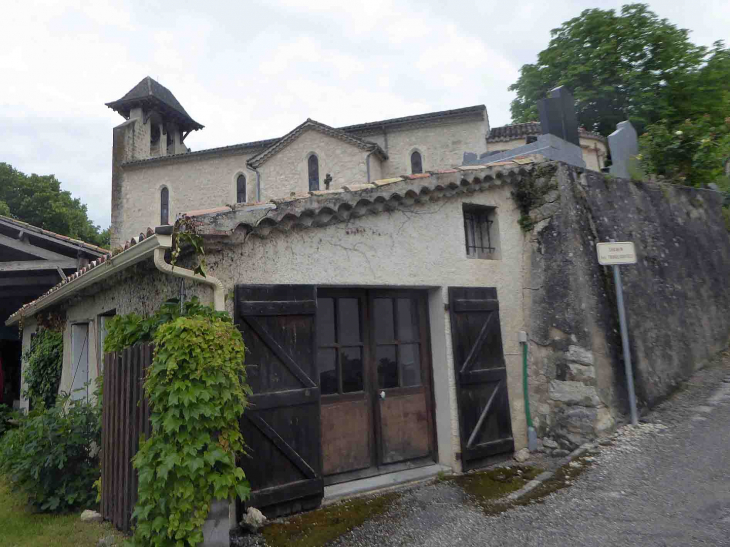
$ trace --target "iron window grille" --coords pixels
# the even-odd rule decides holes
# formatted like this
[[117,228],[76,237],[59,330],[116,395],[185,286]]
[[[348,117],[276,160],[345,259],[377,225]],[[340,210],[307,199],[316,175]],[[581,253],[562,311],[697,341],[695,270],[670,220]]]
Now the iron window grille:
[[468,257],[475,258],[494,258],[496,250],[492,242],[492,227],[493,223],[492,216],[493,208],[474,206],[470,206],[465,204],[463,209],[466,253]]

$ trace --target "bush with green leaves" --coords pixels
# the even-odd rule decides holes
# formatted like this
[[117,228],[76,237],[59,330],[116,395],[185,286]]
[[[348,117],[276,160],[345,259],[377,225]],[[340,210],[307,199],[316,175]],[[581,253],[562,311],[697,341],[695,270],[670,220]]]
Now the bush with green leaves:
[[6,476],[15,487],[27,494],[29,501],[36,509],[46,512],[62,512],[95,506],[96,493],[92,484],[99,478],[98,447],[101,441],[101,406],[99,401],[72,400],[65,394],[50,408],[40,408],[21,418],[18,427],[7,432],[0,440],[0,473]]
[[0,438],[8,431],[15,428],[14,422],[19,418],[18,413],[13,411],[11,408],[4,404],[0,404]]
[[168,300],[152,315],[148,317],[143,317],[135,313],[114,316],[108,323],[108,332],[104,344],[104,352],[120,351],[139,343],[148,343],[153,340],[156,332],[159,327],[180,317],[195,317],[212,319],[231,320],[226,312],[217,312],[210,306],[202,305],[196,296],[185,302],[182,307],[177,299]]
[[730,186],[724,172],[725,163],[730,156],[730,118],[717,120],[706,115],[695,119],[689,119],[674,125],[664,122],[650,126],[640,139],[640,154],[637,158],[643,171],[668,181],[698,187],[716,182],[724,191],[730,191]]
[[55,404],[61,378],[63,358],[63,333],[47,329],[40,329],[33,338],[30,349],[22,355],[25,362],[23,374],[26,386],[23,395],[30,400],[31,406],[35,408],[43,403],[46,407],[51,407]]
[[[155,355],[147,374],[144,386],[152,411],[152,432],[150,438],[141,442],[133,463],[139,474],[138,499],[133,515],[136,521],[132,545],[143,546],[199,545],[203,539],[202,527],[214,499],[246,498],[250,490],[242,469],[237,466],[237,457],[244,453],[244,443],[239,428],[239,420],[244,410],[250,390],[245,382],[244,345],[240,334],[227,315],[206,312],[192,317],[179,316],[154,328]],[[130,331],[125,331],[128,340],[139,338]],[[119,327],[129,324],[123,320],[118,322]]]

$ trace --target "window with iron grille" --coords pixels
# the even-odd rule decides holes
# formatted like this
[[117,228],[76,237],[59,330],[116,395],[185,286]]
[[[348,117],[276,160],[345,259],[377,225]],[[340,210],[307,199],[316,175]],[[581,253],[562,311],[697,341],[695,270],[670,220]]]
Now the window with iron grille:
[[496,259],[498,250],[496,228],[494,225],[495,217],[495,208],[491,207],[469,204],[463,204],[463,210],[466,252],[467,257],[473,258]]

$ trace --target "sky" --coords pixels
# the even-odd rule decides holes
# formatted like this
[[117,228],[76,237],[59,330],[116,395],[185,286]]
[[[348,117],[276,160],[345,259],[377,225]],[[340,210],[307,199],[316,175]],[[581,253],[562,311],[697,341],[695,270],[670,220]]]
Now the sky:
[[[535,62],[537,54],[548,45],[551,30],[588,8],[619,9],[623,3],[603,0],[517,1],[513,2],[440,0],[344,2],[340,0],[157,1],[141,0],[3,0],[0,39],[0,160],[26,173],[54,174],[71,193],[87,204],[90,218],[104,229],[110,223],[112,128],[124,120],[103,104],[120,98],[148,74],[172,91],[190,115],[206,128],[191,134],[185,144],[196,150],[281,136],[309,117],[334,127],[484,103],[492,127],[510,123],[509,105],[515,95],[506,89],[517,80],[522,64]],[[730,37],[730,0],[656,0],[647,2],[658,15],[691,32],[692,41],[705,45]]]

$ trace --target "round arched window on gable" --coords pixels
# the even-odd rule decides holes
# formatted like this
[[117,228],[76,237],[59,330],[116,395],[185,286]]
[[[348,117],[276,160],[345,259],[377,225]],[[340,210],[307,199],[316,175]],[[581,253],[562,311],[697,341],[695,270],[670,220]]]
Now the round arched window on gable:
[[412,152],[410,160],[411,162],[411,168],[412,174],[418,174],[423,173],[423,166],[422,157],[420,152],[416,150]]
[[237,178],[236,184],[237,198],[237,203],[247,203],[247,196],[246,179],[245,175],[241,174]]
[[309,191],[315,191],[319,190],[319,163],[318,158],[316,154],[311,154],[308,159],[308,171]]
[[160,192],[160,225],[169,225],[169,191],[167,187],[163,187]]

